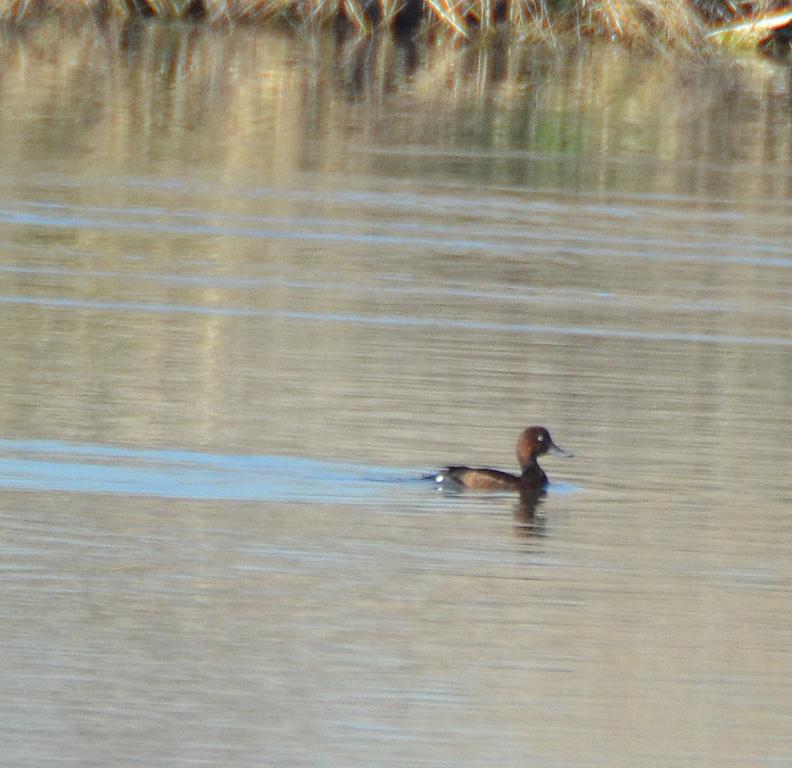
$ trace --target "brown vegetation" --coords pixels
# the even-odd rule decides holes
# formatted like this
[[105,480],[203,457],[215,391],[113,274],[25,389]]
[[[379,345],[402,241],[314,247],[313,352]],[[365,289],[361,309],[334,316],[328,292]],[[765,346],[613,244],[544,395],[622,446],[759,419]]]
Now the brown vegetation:
[[710,43],[734,45],[780,43],[782,52],[788,48],[787,42],[792,23],[792,6],[773,0],[760,0],[756,3],[733,0],[0,0],[0,19],[14,26],[49,14],[70,15],[88,12],[103,18],[179,20],[200,20],[219,24],[248,23],[265,21],[312,27],[333,24],[365,36],[379,28],[402,34],[463,39],[486,39],[494,35],[517,39],[541,40],[554,45],[560,40],[587,37],[604,37],[630,45],[666,50],[673,48],[700,52]]

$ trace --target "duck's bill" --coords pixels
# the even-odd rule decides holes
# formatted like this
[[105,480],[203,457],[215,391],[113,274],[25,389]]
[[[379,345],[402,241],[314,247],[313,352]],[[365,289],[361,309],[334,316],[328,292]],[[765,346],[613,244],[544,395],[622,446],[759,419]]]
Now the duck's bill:
[[553,443],[550,444],[549,452],[568,458],[573,458],[574,454],[570,452],[566,451]]

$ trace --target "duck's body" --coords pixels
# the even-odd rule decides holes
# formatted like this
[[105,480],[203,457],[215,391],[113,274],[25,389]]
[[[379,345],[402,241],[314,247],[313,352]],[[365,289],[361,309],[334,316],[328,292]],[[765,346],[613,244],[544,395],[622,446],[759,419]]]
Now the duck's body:
[[534,426],[523,430],[517,442],[517,458],[522,471],[519,476],[498,470],[487,468],[473,468],[465,466],[450,466],[432,476],[438,484],[444,484],[448,481],[471,490],[490,491],[507,491],[536,493],[544,490],[548,483],[547,476],[537,462],[539,456],[550,451],[566,456],[572,456],[554,444],[548,431],[543,427]]
[[449,479],[468,489],[486,491],[513,491],[536,490],[544,488],[548,481],[546,475],[537,464],[534,472],[518,476],[498,470],[487,468],[473,468],[465,466],[455,466],[449,467],[437,474],[435,478],[436,482],[441,483]]

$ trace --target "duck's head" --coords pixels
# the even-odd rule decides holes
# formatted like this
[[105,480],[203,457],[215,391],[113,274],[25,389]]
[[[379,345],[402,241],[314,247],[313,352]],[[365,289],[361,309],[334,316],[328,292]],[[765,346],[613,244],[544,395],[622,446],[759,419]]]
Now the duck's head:
[[538,456],[551,452],[571,458],[572,454],[558,447],[553,441],[550,434],[546,428],[539,426],[532,426],[525,429],[518,438],[516,450],[518,462],[523,469],[527,466],[534,463]]

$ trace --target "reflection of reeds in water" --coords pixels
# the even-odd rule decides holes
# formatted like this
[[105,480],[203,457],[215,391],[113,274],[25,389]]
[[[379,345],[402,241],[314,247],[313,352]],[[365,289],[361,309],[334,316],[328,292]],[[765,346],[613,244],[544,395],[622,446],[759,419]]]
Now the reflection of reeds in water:
[[[312,27],[334,24],[344,26],[358,33],[367,34],[378,28],[427,35],[436,40],[444,35],[449,42],[459,38],[487,38],[504,32],[511,39],[556,42],[560,39],[578,39],[582,36],[596,36],[662,49],[670,47],[700,48],[705,42],[705,23],[733,20],[737,16],[735,6],[727,0],[84,0],[0,0],[0,18],[17,23],[49,14],[72,15],[91,11],[94,15],[121,18],[154,18],[172,20],[203,20],[222,23],[276,21],[295,26]],[[764,0],[763,7],[779,7],[773,0]]]
[[[670,161],[702,160],[704,138],[690,128],[706,112],[708,129],[723,137],[748,127],[757,141],[735,135],[743,160],[789,157],[784,133],[777,128],[782,103],[775,69],[758,61],[737,71],[727,66],[683,74],[665,59],[640,61],[615,47],[596,48],[571,57],[537,56],[535,50],[518,44],[485,46],[402,44],[389,37],[344,40],[322,33],[296,43],[286,32],[220,34],[204,28],[161,25],[83,26],[66,35],[62,24],[51,23],[24,44],[12,41],[0,54],[3,76],[4,135],[10,143],[20,122],[10,120],[19,98],[18,114],[53,114],[55,134],[65,125],[100,148],[96,155],[107,160],[155,144],[175,159],[200,152],[199,136],[217,132],[227,137],[221,158],[213,157],[212,166],[227,164],[229,172],[267,162],[295,168],[306,138],[322,143],[321,162],[333,167],[336,154],[329,146],[378,144],[396,147],[432,144],[451,154],[469,147],[573,154],[649,154]],[[35,121],[18,137],[23,146],[6,156],[22,160],[39,132],[43,142],[51,143],[47,121]],[[238,129],[249,135],[256,125],[267,132],[266,142],[255,145],[255,158],[245,153],[250,144],[234,140]],[[356,152],[352,162],[382,162],[382,157]],[[392,108],[410,110],[410,120],[392,120]],[[485,171],[497,177],[504,169],[491,157]],[[690,171],[682,164],[667,169],[683,178]],[[193,140],[185,144],[182,125],[191,126]],[[719,166],[730,162],[726,156],[711,157]],[[113,57],[114,49],[124,50],[124,57]],[[111,90],[105,86],[109,75],[115,84]],[[722,121],[726,113],[741,120]],[[101,109],[97,109],[97,94],[102,94]],[[515,166],[507,156],[502,165]]]

